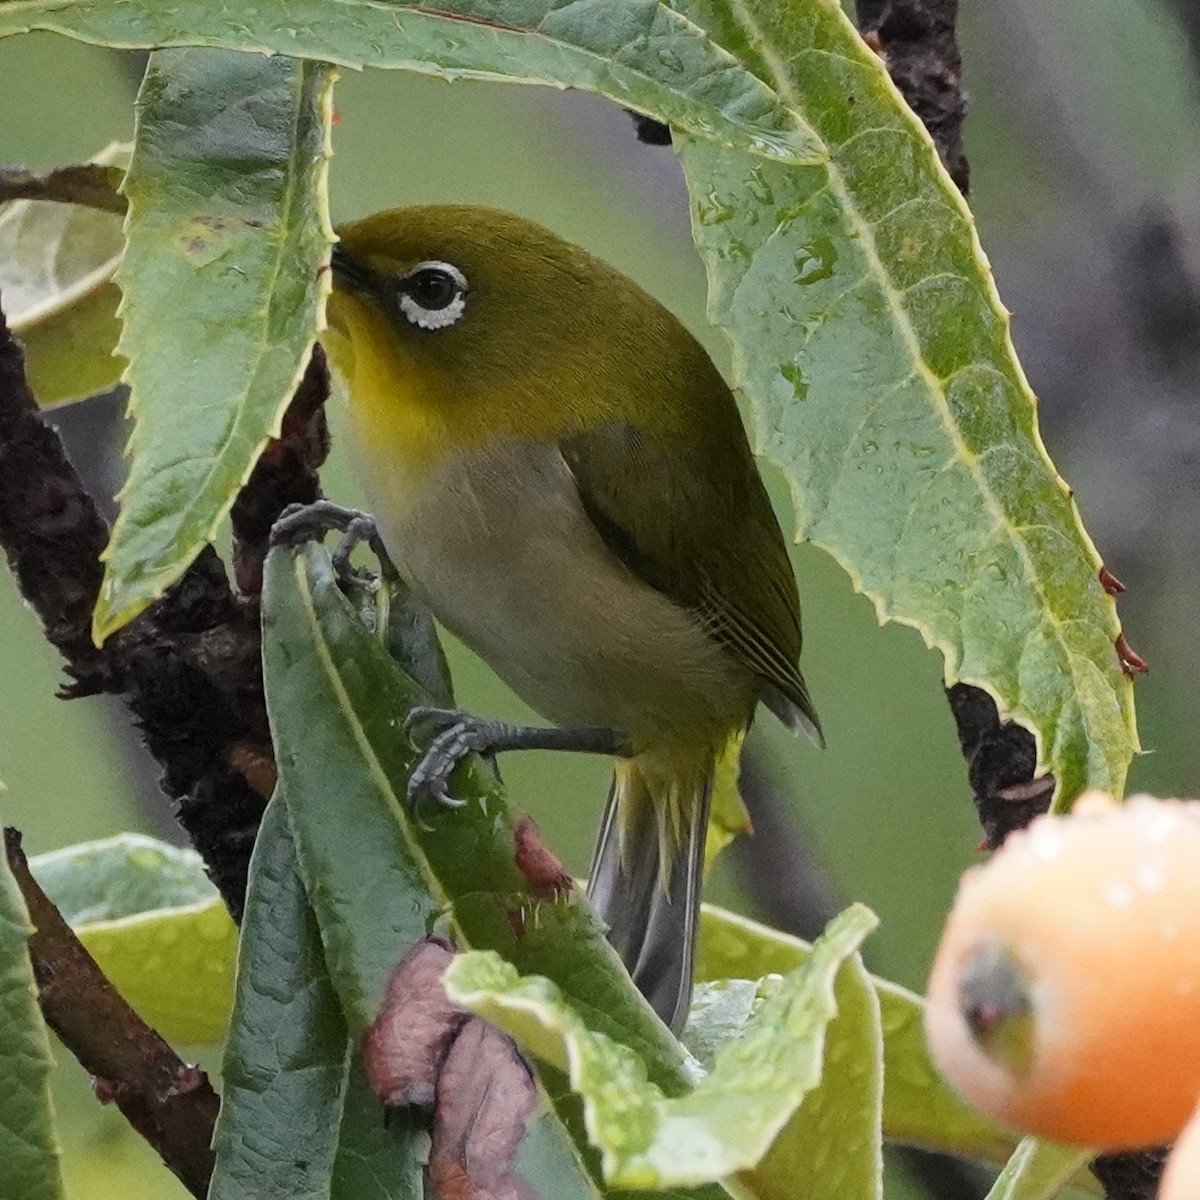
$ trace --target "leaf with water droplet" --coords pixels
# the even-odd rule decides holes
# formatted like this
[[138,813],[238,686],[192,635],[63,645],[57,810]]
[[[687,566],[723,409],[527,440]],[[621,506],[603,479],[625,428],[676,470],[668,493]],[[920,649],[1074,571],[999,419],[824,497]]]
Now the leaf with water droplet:
[[122,188],[129,202],[126,251],[116,278],[123,292],[120,352],[125,358],[134,428],[129,445],[131,466],[105,557],[105,572],[92,626],[99,642],[160,597],[210,541],[283,415],[323,320],[328,278],[321,270],[332,241],[325,198],[333,73],[327,65],[210,50],[160,51],[151,57],[139,97],[133,157]]
[[[451,998],[500,1027],[531,1054],[568,1073],[572,1088],[582,1097],[589,1140],[601,1151],[606,1181],[614,1187],[683,1187],[712,1182],[761,1167],[772,1178],[779,1169],[768,1164],[778,1137],[821,1082],[830,1023],[844,1016],[843,1030],[850,1041],[863,1043],[858,1070],[842,1097],[854,1096],[857,1116],[877,1143],[879,1126],[878,1009],[862,971],[856,950],[877,921],[868,909],[856,904],[833,920],[804,963],[782,979],[761,984],[762,1002],[736,1038],[726,1041],[712,1057],[710,1069],[691,1092],[671,1099],[647,1080],[645,1063],[631,1050],[589,1026],[583,1014],[593,1010],[571,1008],[557,988],[544,978],[525,976],[494,954],[469,953],[454,960],[443,981]],[[878,1179],[878,1149],[862,1156],[864,1179]],[[867,1200],[877,1192],[859,1185],[839,1195]],[[846,1115],[840,1099],[830,1109]]]
[[[809,0],[802,19],[774,0],[692,0],[688,15],[740,59],[814,130],[828,154],[822,163],[800,168],[776,164],[684,135],[675,140],[695,206],[694,234],[710,278],[710,313],[733,340],[734,385],[747,397],[756,447],[789,480],[798,536],[829,550],[873,601],[880,619],[912,624],[944,656],[946,681],[971,683],[991,693],[1001,712],[1034,732],[1040,772],[1055,776],[1060,806],[1089,786],[1119,793],[1138,744],[1131,687],[1112,649],[1119,630],[1114,604],[1099,583],[1100,560],[1039,436],[1035,404],[1009,339],[1009,324],[966,206],[941,165],[927,131],[901,100],[878,55],[866,47],[835,0]],[[704,219],[712,196],[739,197],[728,220]],[[800,405],[781,365],[799,366],[808,389]]]
[[237,930],[196,854],[134,833],[63,848],[30,860],[31,870],[110,980],[146,1021],[171,1041],[197,1045],[217,1043],[226,1031],[232,999]]
[[0,37],[46,27],[94,43],[136,48],[206,46],[346,65],[413,69],[450,78],[472,77],[569,87],[594,92],[680,129],[736,146],[759,158],[796,163],[818,162],[824,152],[799,114],[714,38],[706,36],[684,12],[642,0],[606,0],[602,6],[538,0],[515,5],[486,0],[459,0],[447,6],[356,0],[290,0],[286,6],[213,4],[210,0],[178,0],[176,4],[63,5],[60,0],[23,0],[19,10],[0,2]]

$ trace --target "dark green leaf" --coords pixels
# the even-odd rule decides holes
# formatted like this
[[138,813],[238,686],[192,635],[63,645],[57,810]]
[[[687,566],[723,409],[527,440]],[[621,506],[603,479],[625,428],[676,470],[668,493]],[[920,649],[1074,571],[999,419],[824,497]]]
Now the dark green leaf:
[[366,1082],[359,1054],[352,1048],[336,1155],[329,1194],[330,1200],[423,1200],[423,1178],[419,1157],[428,1149],[426,1129],[428,1120],[425,1114],[408,1109],[385,1110]]
[[342,1110],[349,1043],[346,1026],[326,969],[319,933],[297,872],[294,849],[283,801],[278,792],[264,815],[252,859],[239,951],[239,967],[233,1017],[224,1057],[222,1102],[215,1137],[217,1155],[208,1200],[324,1200],[328,1196]]
[[601,1030],[639,1052],[664,1090],[677,1091],[688,1083],[681,1049],[632,986],[596,919],[576,891],[560,901],[539,900],[515,864],[514,819],[505,807],[503,791],[480,760],[472,759],[454,775],[455,792],[468,803],[457,811],[428,806],[416,821],[403,796],[417,753],[400,732],[405,713],[424,697],[338,590],[326,551],[311,545],[298,553],[275,551],[267,562],[264,591],[264,654],[268,707],[303,875],[321,926],[330,968],[352,1031],[361,1034],[378,1012],[388,977],[405,952],[433,927],[444,927],[461,947],[496,949],[524,973],[545,975]]
[[[468,802],[462,810],[428,810],[416,821],[403,796],[416,753],[399,732],[405,713],[425,696],[389,655],[387,643],[361,622],[358,607],[341,595],[325,551],[311,545],[298,554],[276,550],[267,561],[264,592],[264,656],[268,706],[303,878],[318,919],[331,975],[353,1036],[357,1037],[376,1019],[389,977],[404,954],[432,928],[448,935],[457,945],[493,947],[525,969],[552,977],[605,1031],[640,1052],[660,1086],[676,1094],[689,1085],[681,1049],[635,990],[579,894],[556,901],[538,899],[515,864],[514,820],[505,807],[502,790],[482,763],[473,760],[455,774],[455,791]],[[518,1155],[518,1170],[549,1194],[589,1196],[593,1189],[559,1121],[547,1112],[533,1122]],[[558,1182],[537,1177],[551,1163]]]

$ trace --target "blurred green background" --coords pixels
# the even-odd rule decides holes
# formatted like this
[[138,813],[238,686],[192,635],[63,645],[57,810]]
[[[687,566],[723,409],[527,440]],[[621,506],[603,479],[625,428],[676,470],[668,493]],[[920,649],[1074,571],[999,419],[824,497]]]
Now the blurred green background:
[[[963,46],[975,106],[966,130],[974,183],[972,204],[1014,321],[1017,344],[1041,399],[1045,438],[1111,568],[1131,586],[1121,611],[1131,641],[1154,668],[1137,692],[1145,754],[1135,765],[1132,786],[1165,794],[1199,794],[1197,589],[1200,429],[1194,397],[1200,378],[1200,224],[1195,208],[1198,62],[1168,0],[1013,0],[1004,6],[964,6]],[[840,897],[867,901],[884,920],[871,949],[874,968],[919,990],[958,874],[973,860],[979,836],[941,680],[941,661],[910,628],[879,628],[872,607],[825,554],[800,546],[795,553],[805,618],[805,670],[829,740],[824,754],[763,724],[758,741],[801,836]],[[338,87],[332,184],[335,221],[384,207],[433,200],[487,203],[536,218],[623,268],[681,316],[723,363],[726,350],[705,324],[703,273],[690,244],[684,191],[670,150],[639,145],[624,113],[580,95],[389,73],[347,73]],[[170,835],[171,822],[120,707],[98,700],[57,702],[58,665],[5,574],[0,589],[0,775],[8,785],[0,815],[23,830],[31,853],[129,828]],[[43,166],[86,158],[112,139],[129,137],[139,61],[46,35],[0,41],[0,163]],[[72,1200],[184,1195],[113,1113],[92,1102],[78,1068],[65,1064],[57,1087]],[[509,789],[574,871],[583,873],[607,783],[604,763],[529,755],[505,760]],[[110,407],[66,413],[63,431],[112,495],[122,433]],[[520,717],[523,709],[479,664],[456,650],[453,661],[461,702],[475,711]],[[757,892],[725,861],[713,896],[752,912]],[[325,489],[347,503],[358,499],[336,454]],[[1136,59],[1114,53],[1117,46],[1139,45]]]

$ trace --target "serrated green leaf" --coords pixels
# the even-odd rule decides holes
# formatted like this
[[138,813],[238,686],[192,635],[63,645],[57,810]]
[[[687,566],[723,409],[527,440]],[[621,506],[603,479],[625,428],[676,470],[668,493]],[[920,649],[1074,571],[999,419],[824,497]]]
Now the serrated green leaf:
[[[283,800],[277,792],[264,814],[252,858],[240,944],[236,1000],[224,1055],[222,1101],[215,1134],[216,1159],[207,1200],[264,1200],[270,1196],[298,1200],[327,1200],[343,1107],[350,1040],[325,964],[318,928],[299,877]],[[382,1113],[376,1105],[376,1120],[382,1125]]]
[[[946,1085],[929,1056],[924,1033],[924,1003],[920,996],[889,981],[872,976],[880,1003],[884,1062],[883,1135],[888,1140],[1003,1165],[1018,1146],[1018,1136],[969,1107]],[[705,904],[702,909],[695,976],[731,993],[724,1003],[725,1021],[736,1021],[738,1008],[745,1010],[754,1000],[745,989],[757,986],[741,981],[770,973],[782,974],[793,970],[811,954],[811,944],[720,908]],[[1095,1181],[1089,1176],[1075,1180],[1078,1185],[1095,1190]],[[702,982],[700,996],[711,994]]]
[[709,1073],[687,1094],[669,1099],[646,1078],[645,1065],[626,1047],[590,1028],[548,979],[522,976],[493,952],[460,955],[449,967],[443,980],[451,998],[500,1027],[529,1053],[568,1073],[573,1089],[583,1097],[590,1142],[602,1151],[605,1177],[614,1186],[636,1188],[695,1185],[716,1181],[757,1166],[803,1099],[820,1081],[826,1029],[836,1012],[834,978],[877,922],[869,910],[855,905],[832,922],[804,965],[781,981],[738,1038],[718,1050]]
[[[119,378],[125,361],[113,356],[120,328],[115,314],[120,292],[111,281],[125,243],[118,213],[45,200],[15,200],[0,204],[0,288],[10,329],[23,341],[31,386],[43,407],[73,401],[110,388]],[[93,159],[93,163],[122,169],[128,158],[129,145],[114,142]]]
[[796,506],[797,533],[831,552],[874,603],[880,618],[913,625],[945,655],[946,679],[979,685],[1038,739],[1038,770],[1054,773],[1061,804],[1089,785],[1120,794],[1137,741],[1131,688],[1113,650],[1119,631],[1114,605],[1099,583],[1100,559],[1082,527],[1069,490],[1055,472],[1038,433],[1034,399],[1012,349],[1008,324],[968,209],[946,174],[925,129],[900,98],[878,55],[865,46],[835,0],[783,6],[771,0],[692,0],[687,11],[809,123],[828,149],[825,163],[785,168],[688,136],[676,142],[692,196],[695,238],[710,276],[710,313],[734,342],[734,382],[751,400],[757,449],[784,471]]
[[875,987],[860,959],[854,955],[843,963],[835,982],[836,1014],[827,1029],[821,1082],[794,1113],[759,1164],[738,1178],[760,1200],[791,1200],[798,1196],[826,1196],[846,1200],[881,1200],[883,1177],[881,1118],[883,1067],[880,1007]]
[[589,90],[698,134],[718,138],[765,156],[806,163],[819,154],[806,127],[764,84],[698,29],[685,14],[655,0],[585,0],[565,5],[548,0],[448,0],[427,6],[399,0],[344,0],[335,6],[320,0],[293,0],[284,8],[243,6],[206,0],[185,0],[166,9],[154,3],[93,4],[60,0],[0,0],[0,37],[36,28],[50,29],[106,45],[143,48],[204,45],[313,58],[350,66],[400,67],[452,78],[472,77]]
[[1022,1140],[987,1195],[987,1200],[1052,1200],[1070,1187],[1076,1176],[1086,1168],[1096,1152],[1046,1143],[1030,1137]]
[[515,864],[514,818],[505,805],[503,790],[481,760],[473,758],[454,775],[455,794],[468,802],[459,810],[427,805],[417,822],[403,797],[417,753],[400,731],[406,712],[424,697],[340,592],[326,550],[311,544],[298,552],[274,550],[264,573],[264,666],[268,709],[302,872],[325,939],[327,959],[352,1032],[359,1034],[372,1022],[382,1002],[386,981],[404,953],[440,921],[447,922],[459,946],[497,950],[523,972],[549,976],[604,1031],[640,1052],[663,1088],[687,1086],[682,1050],[630,983],[601,926],[577,892],[559,901],[537,899]]
[[53,1066],[46,1029],[37,1004],[37,993],[26,944],[31,928],[25,905],[4,857],[0,853],[0,1081],[0,1196],[34,1200],[63,1200],[64,1194],[59,1165],[60,1155],[47,1079]]
[[129,448],[133,461],[105,558],[106,572],[92,627],[99,642],[162,594],[211,538],[283,414],[322,321],[331,233],[325,195],[333,71],[321,64],[197,49],[153,54],[139,95],[134,154],[123,188],[129,204],[126,253],[117,277],[124,294],[120,351],[130,361],[124,376],[131,389],[130,410],[137,421]]
[[31,870],[103,970],[132,1007],[168,1040],[186,1044],[212,1044],[225,1034],[232,1002],[237,931],[196,854],[133,833],[40,855],[30,860]]

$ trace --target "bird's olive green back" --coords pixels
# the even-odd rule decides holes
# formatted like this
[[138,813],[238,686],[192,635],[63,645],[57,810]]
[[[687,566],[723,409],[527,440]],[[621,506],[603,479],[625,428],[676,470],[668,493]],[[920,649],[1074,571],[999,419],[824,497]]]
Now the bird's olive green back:
[[[713,636],[810,718],[813,712],[797,665],[801,646],[798,599],[785,543],[753,460],[732,394],[701,346],[666,309],[620,272],[540,226],[502,211],[463,206],[429,206],[384,212],[340,229],[341,251],[371,273],[374,302],[390,314],[401,351],[416,376],[441,380],[436,399],[450,444],[464,448],[499,436],[557,442],[578,483],[582,504],[610,548],[644,581],[699,616]],[[450,262],[466,276],[469,288],[464,315],[455,325],[437,330],[418,329],[403,318],[389,289],[421,262]]]

